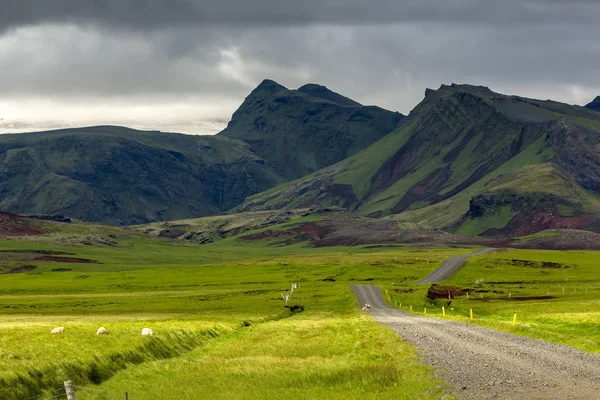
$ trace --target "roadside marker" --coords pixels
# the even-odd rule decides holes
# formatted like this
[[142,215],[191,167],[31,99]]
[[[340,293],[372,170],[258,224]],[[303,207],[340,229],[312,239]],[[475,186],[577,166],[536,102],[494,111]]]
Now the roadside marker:
[[470,319],[473,320],[473,311],[474,310],[470,309]]
[[445,307],[442,307],[442,312],[444,318],[446,315],[445,311]]
[[410,311],[413,311],[412,305],[410,305]]
[[513,324],[511,325],[516,326],[517,319],[517,315],[515,312],[513,319]]
[[424,309],[424,314],[428,313],[427,312],[427,310],[425,307]]

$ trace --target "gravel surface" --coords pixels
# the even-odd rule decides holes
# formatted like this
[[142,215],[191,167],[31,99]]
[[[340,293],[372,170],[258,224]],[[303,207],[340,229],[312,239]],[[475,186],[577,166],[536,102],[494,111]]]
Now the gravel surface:
[[496,250],[491,248],[487,248],[485,249],[479,250],[473,253],[465,255],[453,257],[445,260],[440,267],[439,267],[429,275],[415,284],[421,285],[436,283],[449,279],[457,272],[466,265],[467,259],[473,256],[488,253]]
[[600,399],[600,356],[539,340],[531,339],[463,323],[447,321],[437,318],[416,317],[386,304],[378,287],[373,285],[352,285],[353,289],[362,304],[368,303],[372,306],[368,311],[377,321],[389,327],[403,338],[416,346],[425,362],[435,367],[440,377],[454,387],[459,397],[465,399]]

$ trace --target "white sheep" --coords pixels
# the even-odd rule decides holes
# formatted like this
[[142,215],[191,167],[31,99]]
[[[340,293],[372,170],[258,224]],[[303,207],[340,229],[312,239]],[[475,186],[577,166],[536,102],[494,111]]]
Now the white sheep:
[[102,327],[98,328],[98,329],[96,334],[98,335],[107,334],[107,330],[103,327]]
[[152,330],[153,329],[147,328],[143,328],[142,331],[142,336],[153,336],[154,334]]
[[366,311],[371,308],[370,304],[367,303],[366,302],[362,308],[363,311]]
[[61,326],[62,327],[57,327],[51,330],[53,331],[49,332],[52,334],[64,334],[65,330],[65,328]]

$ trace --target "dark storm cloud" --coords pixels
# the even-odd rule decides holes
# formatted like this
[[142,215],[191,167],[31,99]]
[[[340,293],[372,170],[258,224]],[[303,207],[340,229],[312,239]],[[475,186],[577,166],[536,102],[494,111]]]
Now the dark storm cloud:
[[414,22],[454,22],[484,24],[549,23],[562,23],[571,22],[595,24],[600,16],[600,8],[596,0],[417,0],[408,1],[388,0],[304,0],[300,1],[264,0],[221,0],[217,1],[195,0],[3,0],[0,9],[0,29],[43,23],[95,23],[144,30],[185,25],[192,26],[218,25],[251,26],[325,24],[360,24]]
[[311,0],[300,1],[252,0],[239,1],[149,0],[0,0],[0,69],[3,78],[0,93],[0,113],[22,116],[71,112],[83,116],[88,105],[92,115],[129,115],[167,115],[184,120],[196,114],[218,113],[214,117],[226,119],[254,86],[267,77],[293,88],[308,82],[322,83],[363,103],[375,104],[406,113],[422,99],[424,88],[451,82],[481,84],[501,92],[585,104],[600,93],[597,71],[600,60],[600,2],[596,0],[424,0],[417,1]]

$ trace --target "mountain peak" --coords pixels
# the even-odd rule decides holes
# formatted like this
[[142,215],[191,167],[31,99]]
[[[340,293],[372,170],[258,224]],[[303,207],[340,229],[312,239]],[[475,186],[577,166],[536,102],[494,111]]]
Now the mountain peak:
[[440,91],[459,92],[465,92],[470,93],[476,95],[485,95],[494,94],[494,92],[488,88],[490,87],[485,86],[466,84],[459,84],[453,83],[449,85],[442,84],[438,90]]
[[361,104],[357,102],[339,94],[329,89],[325,86],[319,85],[320,84],[309,83],[297,89],[298,92],[304,93],[316,98],[327,100],[341,105],[354,106],[361,106]]
[[280,84],[274,81],[269,79],[265,79],[251,92],[250,96],[268,96],[280,91],[284,90],[288,90],[287,88]]
[[600,111],[600,96],[597,96],[594,100],[585,106],[587,108],[596,111]]

